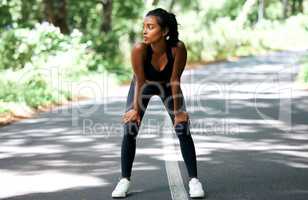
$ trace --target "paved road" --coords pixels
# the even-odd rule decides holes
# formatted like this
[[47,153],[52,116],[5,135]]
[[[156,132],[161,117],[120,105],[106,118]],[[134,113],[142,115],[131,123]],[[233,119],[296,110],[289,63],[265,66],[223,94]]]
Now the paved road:
[[[308,122],[308,93],[294,89],[293,82],[298,71],[297,59],[306,52],[280,52],[258,57],[247,57],[235,62],[224,62],[185,72],[182,79],[182,87],[191,121],[191,129],[196,148],[198,160],[198,174],[206,189],[207,199],[218,200],[259,200],[264,199],[295,200],[308,200]],[[120,119],[124,109],[128,87],[123,87],[117,94],[110,97],[81,102],[72,106],[40,114],[37,118],[22,121],[0,129],[0,198],[13,200],[107,200],[120,175],[120,156],[122,129]],[[187,174],[179,149],[179,144],[162,104],[156,96],[152,98],[138,136],[136,157],[133,168],[132,190],[127,199],[162,199],[166,200],[188,199]]]

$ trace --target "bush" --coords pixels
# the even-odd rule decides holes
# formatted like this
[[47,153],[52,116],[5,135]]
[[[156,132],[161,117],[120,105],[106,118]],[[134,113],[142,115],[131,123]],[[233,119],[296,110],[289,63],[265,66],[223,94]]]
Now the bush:
[[308,83],[308,64],[304,64],[306,65],[302,65],[301,72],[300,70],[299,76],[300,80],[305,83]]
[[29,73],[25,70],[14,71],[10,70],[6,70],[5,72],[2,72],[3,75],[0,80],[0,87],[2,88],[0,91],[0,102],[13,102],[26,103],[29,107],[37,108],[42,105],[46,105],[60,102],[64,100],[71,99],[71,92],[60,89],[62,88],[53,87],[49,80],[45,79],[49,77],[44,77],[42,73],[38,71],[34,71],[31,73]]
[[0,116],[4,114],[6,114],[10,112],[8,109],[0,107]]
[[46,22],[40,24],[36,24],[34,29],[20,28],[4,31],[0,38],[0,70],[9,69],[18,70],[26,67],[27,69],[37,68],[50,70],[56,67],[59,75],[70,78],[75,80],[91,71],[102,72],[108,71],[119,75],[119,77],[125,77],[128,72],[123,65],[123,60],[115,42],[116,38],[112,34],[100,35],[97,36],[95,41],[87,40],[85,36],[81,32],[76,29],[74,29],[70,35],[63,35],[58,28]]
[[299,73],[297,77],[297,80],[303,83],[308,83],[308,56],[306,55],[301,62],[302,62]]
[[0,80],[0,89],[1,87],[0,94],[0,101],[9,102],[16,102],[23,101],[21,93],[24,90],[19,90],[21,89],[17,83],[13,81],[5,80],[1,79],[3,80]]
[[297,15],[289,18],[284,22],[264,20],[252,27],[238,28],[234,21],[227,17],[219,18],[215,21],[205,26],[201,29],[196,28],[193,32],[189,26],[190,31],[183,31],[184,33],[183,37],[188,49],[189,62],[202,60],[211,61],[218,59],[223,59],[235,56],[244,56],[260,54],[272,50],[277,50],[300,49],[307,48],[305,44],[308,44],[308,16],[302,15]]
[[190,54],[189,61],[198,61],[202,60],[211,61],[215,60],[224,59],[235,56],[243,56],[256,54],[264,51],[266,48],[262,43],[262,39],[256,36],[252,28],[248,28],[242,29],[238,28],[234,21],[227,17],[223,18],[220,18],[216,21],[210,24],[203,29],[199,29],[198,31],[187,34],[184,37],[187,42],[188,56]]
[[[0,84],[0,101],[7,102],[22,102],[34,108],[44,105],[61,102],[72,98],[71,88],[65,87],[60,83],[64,83],[79,79],[80,77],[85,76],[90,72],[89,68],[96,64],[97,54],[88,47],[92,44],[89,42],[82,42],[82,34],[75,29],[70,36],[65,36],[60,33],[59,29],[47,23],[37,24],[33,30],[21,28],[6,31],[1,35],[0,46],[0,67],[1,71]],[[102,71],[105,66],[100,66]]]
[[24,67],[28,63],[34,62],[38,57],[41,59],[46,58],[50,55],[55,54],[60,51],[68,51],[70,44],[70,38],[65,36],[60,33],[59,29],[46,23],[41,24],[37,24],[34,29],[22,28],[13,29],[5,31],[1,34],[0,41],[0,69],[6,69],[10,68],[15,69],[20,69]]
[[51,87],[44,79],[40,74],[39,74],[35,76],[30,80],[23,86],[25,92],[24,93],[25,102],[30,106],[36,108],[37,108],[41,105],[47,105],[57,103],[63,101],[61,100],[71,99],[71,97],[69,93],[61,90],[54,90]]
[[269,49],[276,50],[302,49],[307,48],[308,38],[308,16],[303,15],[299,14],[300,15],[290,17],[284,22],[264,20],[264,21],[256,26],[254,30],[256,35],[261,38],[263,45]]

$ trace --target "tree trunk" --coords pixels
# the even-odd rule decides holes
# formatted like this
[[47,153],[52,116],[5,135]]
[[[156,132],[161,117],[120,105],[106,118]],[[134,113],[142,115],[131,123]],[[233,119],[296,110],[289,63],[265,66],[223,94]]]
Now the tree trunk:
[[285,20],[288,16],[288,0],[283,0],[283,17]]
[[155,6],[159,3],[159,0],[153,0],[152,5]]
[[253,7],[257,0],[247,0],[244,5],[241,11],[240,10],[240,14],[237,17],[235,21],[236,23],[239,27],[240,28],[242,28],[247,19],[248,15],[251,11]]
[[293,3],[295,5],[292,5],[292,10],[294,15],[299,13],[303,13],[303,0],[294,0]]
[[299,3],[298,7],[298,11],[302,13],[303,13],[304,9],[303,8],[303,0],[299,0],[298,5]]
[[265,9],[264,0],[258,0],[258,23],[264,19]]
[[296,0],[292,0],[292,4],[291,11],[292,15],[296,14]]
[[168,8],[169,12],[172,12],[173,8],[175,4],[175,0],[171,0],[171,2],[169,6],[169,10]]
[[67,15],[66,4],[66,0],[55,1],[53,0],[44,0],[44,7],[46,19],[55,26],[59,27],[62,34],[68,34],[69,32],[68,23],[67,25],[66,19]]
[[106,33],[112,30],[112,0],[102,0],[103,9],[102,18],[101,31]]

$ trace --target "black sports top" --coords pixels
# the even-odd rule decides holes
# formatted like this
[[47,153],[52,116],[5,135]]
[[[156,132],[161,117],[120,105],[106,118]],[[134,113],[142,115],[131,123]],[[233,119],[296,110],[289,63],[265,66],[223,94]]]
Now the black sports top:
[[152,53],[153,53],[152,49],[150,45],[148,45],[147,48],[147,54],[145,62],[144,69],[145,79],[151,81],[162,81],[169,82],[172,73],[173,63],[172,50],[170,46],[168,44],[166,49],[167,53],[167,57],[168,61],[164,68],[160,71],[159,71],[153,67],[152,63],[151,65]]

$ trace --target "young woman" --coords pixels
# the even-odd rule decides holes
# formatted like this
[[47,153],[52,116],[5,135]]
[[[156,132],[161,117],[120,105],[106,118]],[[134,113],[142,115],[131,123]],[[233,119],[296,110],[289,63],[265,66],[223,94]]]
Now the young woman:
[[122,177],[112,193],[112,197],[125,197],[129,189],[132,168],[136,147],[136,139],[142,119],[150,99],[154,95],[158,95],[163,102],[166,109],[171,119],[180,143],[181,152],[190,178],[189,185],[189,192],[191,197],[203,197],[204,193],[201,182],[197,179],[197,167],[195,149],[193,141],[190,132],[189,125],[190,123],[180,85],[180,78],[186,64],[187,53],[184,43],[178,39],[178,34],[177,21],[174,14],[170,13],[163,9],[158,8],[148,12],[144,18],[143,31],[144,41],[139,43],[135,44],[132,50],[131,58],[134,75],[130,87],[127,99],[126,107],[126,111],[123,116],[124,130],[121,152],[121,161]]

